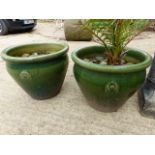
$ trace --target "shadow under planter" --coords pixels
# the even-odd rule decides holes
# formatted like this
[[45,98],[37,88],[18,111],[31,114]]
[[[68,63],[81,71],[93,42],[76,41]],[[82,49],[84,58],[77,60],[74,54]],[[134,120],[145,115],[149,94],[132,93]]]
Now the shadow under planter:
[[58,94],[61,88],[67,71],[68,63],[68,59],[67,52],[69,48],[68,44],[62,43],[36,43],[32,44],[20,45],[18,46],[10,47],[2,51],[2,57],[6,62],[6,66],[7,70],[9,73],[14,79],[32,98],[37,99],[46,99],[54,96]]
[[72,53],[72,58],[75,63],[74,68],[74,74],[77,82],[81,90],[91,106],[100,111],[109,112],[114,112],[118,110],[128,99],[130,97],[138,90],[143,83],[145,79],[146,72],[146,68],[150,65],[152,59],[150,55],[144,52],[138,50],[132,49],[128,49],[129,51],[127,55],[128,57],[132,57],[140,61],[136,64],[128,64],[116,66],[112,65],[107,65],[95,64],[83,60],[84,57],[87,56],[99,54],[105,52],[105,48],[102,46],[90,46],[88,47],[82,48]]

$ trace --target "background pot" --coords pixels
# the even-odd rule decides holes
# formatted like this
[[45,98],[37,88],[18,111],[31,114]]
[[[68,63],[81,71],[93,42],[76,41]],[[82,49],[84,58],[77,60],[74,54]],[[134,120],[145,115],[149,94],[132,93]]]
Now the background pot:
[[117,66],[109,65],[101,65],[95,64],[82,60],[82,57],[103,52],[105,51],[104,47],[102,46],[91,46],[89,47],[82,48],[72,53],[72,58],[75,63],[74,68],[74,74],[77,82],[84,95],[88,101],[89,104],[96,109],[100,110],[101,111],[110,112],[117,111],[120,106],[131,96],[132,96],[141,85],[144,82],[146,73],[146,69],[150,64],[152,59],[150,55],[144,52],[137,50],[133,49],[129,49],[128,56],[133,57],[140,61],[141,62],[137,64]]
[[[22,88],[31,96],[36,99],[46,99],[55,96],[60,90],[64,80],[66,73],[68,65],[68,58],[67,54],[66,54],[69,48],[67,44],[59,43],[37,43],[33,44],[29,44],[16,46],[8,48],[2,51],[2,57],[6,62],[6,66],[9,73]],[[39,52],[39,51],[44,52],[50,52],[50,54],[45,55],[41,55],[33,57],[21,57],[24,53],[28,53]]]
[[90,41],[92,39],[92,35],[88,30],[84,29],[84,28],[81,22],[81,19],[67,19],[69,20],[65,20],[64,23],[64,31],[66,40],[77,41]]

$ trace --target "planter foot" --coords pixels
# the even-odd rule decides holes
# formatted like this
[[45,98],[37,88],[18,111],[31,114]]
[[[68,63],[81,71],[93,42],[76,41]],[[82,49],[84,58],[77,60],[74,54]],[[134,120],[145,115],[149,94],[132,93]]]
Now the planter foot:
[[38,95],[36,96],[29,95],[32,96],[30,97],[36,100],[45,100],[50,99],[56,96],[60,93],[61,89],[58,90],[58,91],[53,94],[51,94],[44,96],[39,95],[41,96]]
[[94,109],[98,111],[107,113],[112,112],[117,112],[120,107],[121,106],[117,107],[119,106],[109,106],[101,105],[96,103],[92,103],[92,101],[88,101],[88,105],[89,105]]

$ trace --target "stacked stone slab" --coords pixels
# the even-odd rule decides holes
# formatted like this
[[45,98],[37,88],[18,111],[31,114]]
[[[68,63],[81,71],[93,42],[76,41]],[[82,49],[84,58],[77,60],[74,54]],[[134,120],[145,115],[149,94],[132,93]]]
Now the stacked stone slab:
[[65,20],[64,23],[64,29],[66,40],[79,41],[90,41],[92,39],[92,35],[87,31],[89,30],[84,29],[84,28],[80,19],[67,19],[69,20]]

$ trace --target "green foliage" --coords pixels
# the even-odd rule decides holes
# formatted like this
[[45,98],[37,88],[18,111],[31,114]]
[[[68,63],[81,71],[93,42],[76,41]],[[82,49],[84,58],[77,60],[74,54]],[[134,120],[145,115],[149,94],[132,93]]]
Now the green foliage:
[[152,22],[148,19],[87,19],[89,20],[85,20],[82,22],[85,28],[90,32],[97,38],[98,42],[99,43],[103,45],[106,49],[106,54],[108,61],[107,63],[116,65],[121,64],[123,57],[127,51],[125,51],[125,48],[128,43],[147,28],[151,23]]

